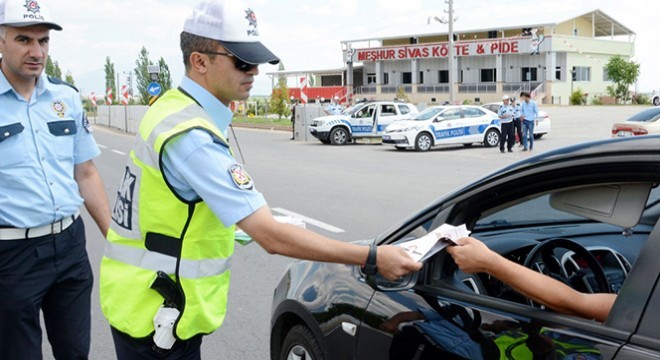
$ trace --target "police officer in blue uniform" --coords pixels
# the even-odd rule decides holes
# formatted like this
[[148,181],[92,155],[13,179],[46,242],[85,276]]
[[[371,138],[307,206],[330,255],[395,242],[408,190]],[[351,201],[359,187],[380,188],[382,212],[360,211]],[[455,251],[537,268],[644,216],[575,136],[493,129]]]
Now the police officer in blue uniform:
[[48,55],[50,30],[62,30],[59,25],[51,21],[45,2],[38,0],[0,0],[0,161],[0,359],[41,359],[42,335],[39,311],[43,311],[45,325],[55,359],[87,359],[90,341],[92,273],[85,246],[85,232],[79,209],[83,202],[104,236],[109,224],[110,212],[103,184],[92,159],[100,153],[82,108],[79,94],[74,88],[43,74]]
[[504,153],[505,143],[508,152],[513,152],[512,148],[514,144],[515,139],[514,126],[513,119],[514,121],[514,109],[510,104],[510,100],[508,95],[503,95],[503,103],[500,107],[498,111],[498,117],[500,118],[501,128],[501,133],[499,147],[501,153]]

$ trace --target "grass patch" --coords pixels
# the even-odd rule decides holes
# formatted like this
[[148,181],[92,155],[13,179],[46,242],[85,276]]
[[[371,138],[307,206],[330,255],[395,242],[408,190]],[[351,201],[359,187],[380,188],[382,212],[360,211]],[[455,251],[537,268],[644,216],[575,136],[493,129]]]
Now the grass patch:
[[291,126],[291,121],[289,117],[284,117],[280,119],[276,118],[268,118],[256,116],[251,117],[241,116],[235,115],[232,121],[233,123],[250,124],[266,125],[287,126]]

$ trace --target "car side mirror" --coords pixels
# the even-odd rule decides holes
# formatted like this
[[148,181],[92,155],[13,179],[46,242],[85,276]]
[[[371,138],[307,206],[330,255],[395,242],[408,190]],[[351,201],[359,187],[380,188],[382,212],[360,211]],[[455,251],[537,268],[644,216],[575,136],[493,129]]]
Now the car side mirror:
[[365,279],[366,283],[370,285],[374,290],[378,291],[391,292],[402,291],[410,289],[414,287],[417,283],[419,275],[419,272],[414,272],[394,281],[387,280],[379,274],[373,275],[365,275]]

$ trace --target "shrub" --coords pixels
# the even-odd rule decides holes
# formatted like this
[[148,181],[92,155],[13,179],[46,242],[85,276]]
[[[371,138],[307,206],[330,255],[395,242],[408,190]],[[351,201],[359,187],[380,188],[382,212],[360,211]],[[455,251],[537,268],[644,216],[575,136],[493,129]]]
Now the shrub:
[[577,89],[571,93],[571,95],[569,99],[571,105],[586,105],[587,99],[586,94],[581,90],[583,89],[579,88]]

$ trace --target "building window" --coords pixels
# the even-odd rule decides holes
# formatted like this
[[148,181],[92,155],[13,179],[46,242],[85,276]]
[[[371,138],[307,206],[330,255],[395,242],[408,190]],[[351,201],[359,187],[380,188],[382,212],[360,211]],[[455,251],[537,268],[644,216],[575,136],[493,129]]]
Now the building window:
[[377,78],[375,73],[368,73],[367,75],[367,79],[366,83],[369,84],[376,84],[376,80]]
[[603,81],[610,81],[611,83],[612,79],[610,77],[608,72],[607,69],[603,68]]
[[488,37],[489,39],[493,39],[498,37],[498,33],[497,30],[490,30],[492,31],[488,31]]
[[492,68],[488,69],[481,69],[480,72],[480,82],[495,82],[496,76],[496,69]]
[[438,83],[449,83],[449,71],[447,70],[439,70],[438,73]]
[[383,85],[385,85],[389,84],[389,73],[383,73]]
[[590,67],[585,67],[575,66],[577,67],[573,67],[572,80],[575,81],[590,81]]
[[525,67],[521,68],[521,77],[522,81],[528,81],[526,82],[533,81],[537,81],[537,68],[535,67]]
[[562,75],[561,68],[560,66],[557,66],[555,70],[555,79],[557,80],[561,80],[562,78],[561,73]]
[[424,72],[422,71],[419,72],[419,77],[418,82],[419,84],[423,84],[424,82]]
[[405,84],[411,84],[412,82],[412,73],[410,72],[403,72],[402,75],[402,83]]

